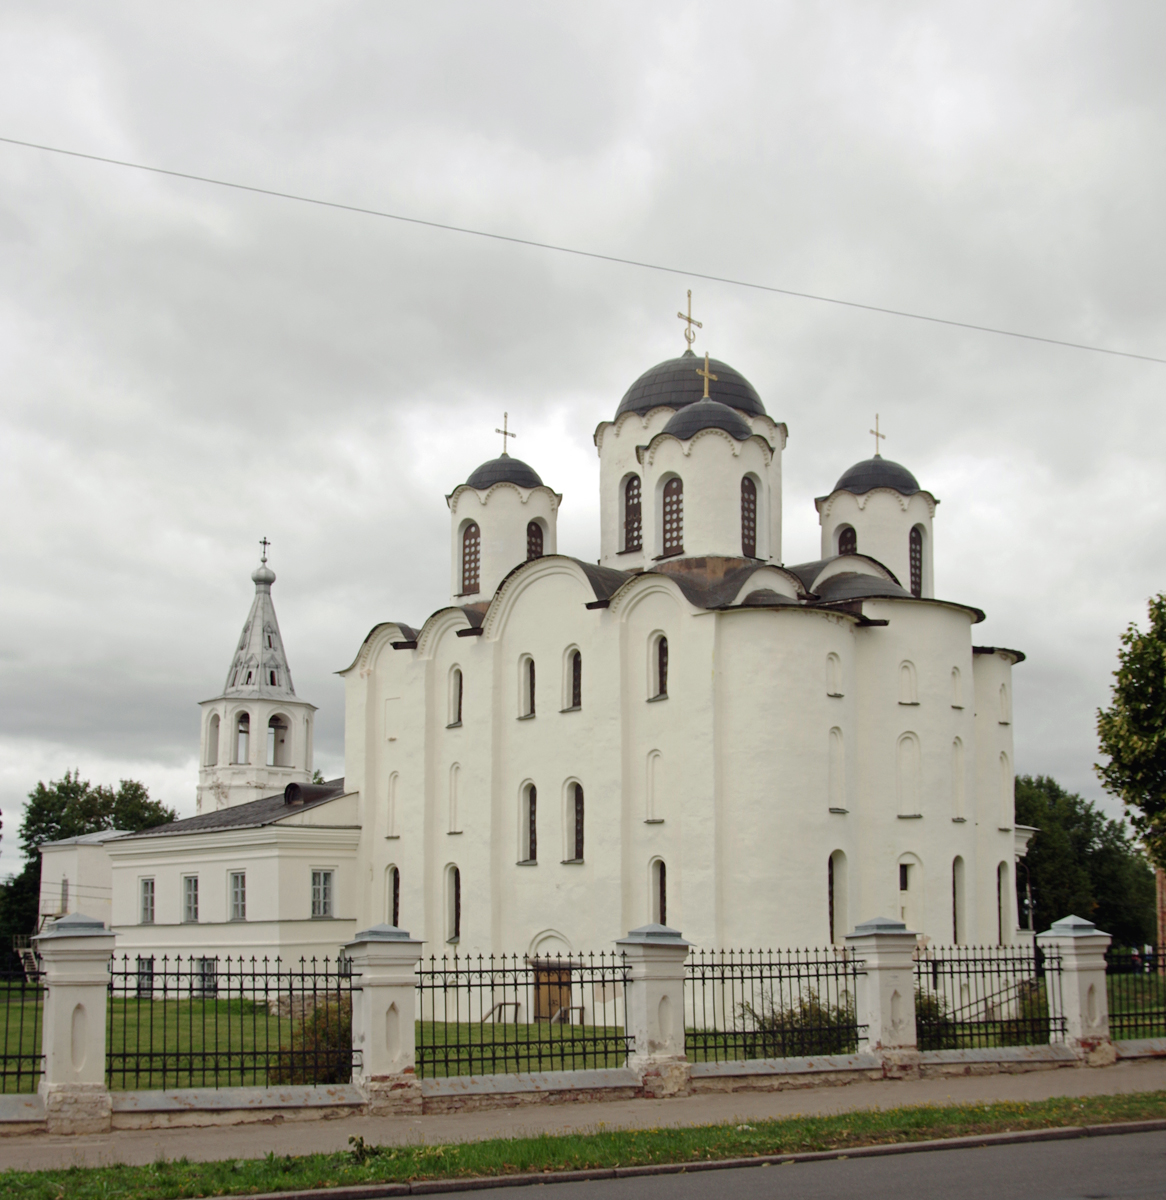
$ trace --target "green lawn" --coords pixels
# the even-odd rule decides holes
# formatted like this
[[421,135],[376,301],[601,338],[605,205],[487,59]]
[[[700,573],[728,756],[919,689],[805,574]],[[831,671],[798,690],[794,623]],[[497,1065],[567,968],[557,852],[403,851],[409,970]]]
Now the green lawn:
[[[350,1152],[201,1163],[160,1160],[148,1166],[71,1167],[39,1172],[11,1171],[0,1173],[2,1194],[21,1200],[106,1200],[113,1195],[148,1200],[234,1195],[449,1178],[466,1179],[494,1176],[536,1176],[546,1172],[787,1155],[807,1151],[845,1151],[861,1146],[1166,1117],[1166,1092],[943,1107],[927,1106],[692,1127],[602,1131],[597,1133],[498,1139],[459,1144],[375,1146],[353,1138]],[[782,1191],[780,1182],[771,1179],[768,1190]]]
[[1109,976],[1107,980],[1110,1014],[1111,1036],[1117,1040],[1159,1037],[1166,1037],[1166,977],[1148,974],[1119,974]]
[[40,1069],[43,999],[41,990],[14,982],[0,982],[0,1024],[2,1028],[5,1061],[4,1076],[0,1081],[0,1093],[28,1093],[36,1091],[40,1078]]

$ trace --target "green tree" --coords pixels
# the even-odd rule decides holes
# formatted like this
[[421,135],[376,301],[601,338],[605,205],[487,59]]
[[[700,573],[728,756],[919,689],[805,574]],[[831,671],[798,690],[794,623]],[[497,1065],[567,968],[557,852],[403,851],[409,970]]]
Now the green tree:
[[151,800],[145,785],[133,780],[122,780],[116,789],[106,785],[93,786],[80,778],[79,771],[67,771],[62,779],[46,783],[38,782],[29,797],[20,829],[20,845],[27,860],[21,872],[0,887],[0,949],[7,953],[13,936],[34,933],[38,915],[41,869],[40,846],[47,842],[110,829],[135,832],[177,820],[177,812],[158,801]]
[[1137,945],[1155,940],[1155,888],[1152,868],[1129,834],[1124,822],[1107,817],[1096,805],[1064,789],[1048,776],[1017,776],[1015,785],[1017,823],[1037,827],[1017,876],[1018,897],[1023,905],[1026,897],[1025,871],[1032,896],[1036,928],[1045,929],[1054,921],[1071,913],[1087,918],[1112,935],[1116,944]]
[[1149,629],[1143,632],[1132,622],[1122,635],[1109,709],[1098,709],[1097,722],[1100,750],[1110,761],[1095,766],[1106,790],[1122,800],[1134,828],[1157,866],[1166,868],[1166,594],[1160,594],[1148,601]]

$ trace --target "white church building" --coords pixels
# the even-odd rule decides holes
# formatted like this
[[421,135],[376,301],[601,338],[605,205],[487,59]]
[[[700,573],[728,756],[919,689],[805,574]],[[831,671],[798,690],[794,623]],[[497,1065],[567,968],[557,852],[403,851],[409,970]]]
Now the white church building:
[[[1013,871],[1032,831],[1014,825],[1011,672],[1022,653],[973,643],[980,609],[936,596],[932,564],[937,500],[907,469],[879,455],[850,467],[816,503],[822,546],[817,562],[783,564],[781,466],[788,434],[740,372],[690,351],[645,371],[593,435],[600,462],[600,562],[560,554],[555,523],[562,498],[532,467],[505,452],[450,491],[450,598],[419,625],[389,619],[370,630],[345,671],[345,777],[312,784],[313,706],[296,697],[270,594],[276,576],[264,562],[253,575],[256,596],[221,694],[203,702],[198,815],[143,833],[104,840],[119,953],[331,955],[358,930],[389,921],[427,942],[426,953],[565,952],[606,949],[629,929],[659,920],[702,947],[775,947],[838,944],[858,921],[891,914],[938,943],[1007,943],[1018,938]],[[45,846],[45,880],[63,877],[51,860],[76,850]]]

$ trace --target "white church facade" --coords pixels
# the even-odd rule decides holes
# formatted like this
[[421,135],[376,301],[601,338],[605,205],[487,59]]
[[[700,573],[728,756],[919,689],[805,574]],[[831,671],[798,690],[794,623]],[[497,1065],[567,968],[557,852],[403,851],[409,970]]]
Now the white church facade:
[[388,921],[425,940],[427,953],[568,952],[607,948],[629,929],[659,920],[705,948],[839,944],[858,921],[891,914],[937,942],[1004,943],[1018,938],[1013,871],[1032,831],[1014,825],[1011,672],[1022,653],[974,643],[980,609],[935,596],[932,535],[937,501],[905,468],[878,455],[850,468],[816,504],[822,537],[818,561],[783,564],[781,466],[787,433],[742,374],[689,352],[644,372],[594,434],[600,462],[601,559],[593,564],[559,553],[556,524],[561,497],[530,466],[504,452],[450,492],[450,600],[417,626],[390,620],[374,627],[345,671],[345,777],[312,784],[313,707],[295,696],[270,594],[274,575],[264,562],[253,576],[257,595],[221,694],[203,703],[198,816],[140,834],[106,840],[118,952],[331,955],[357,930]]

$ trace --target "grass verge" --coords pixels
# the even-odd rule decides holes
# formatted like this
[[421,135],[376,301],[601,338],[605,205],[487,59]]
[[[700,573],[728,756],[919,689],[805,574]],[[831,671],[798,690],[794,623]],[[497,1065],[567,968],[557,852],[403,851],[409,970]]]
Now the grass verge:
[[530,1137],[445,1145],[374,1147],[357,1140],[351,1152],[206,1163],[161,1161],[145,1167],[117,1166],[28,1172],[11,1170],[0,1173],[0,1194],[25,1200],[101,1200],[114,1196],[128,1200],[165,1200],[373,1183],[516,1174],[711,1160],[854,1147],[1001,1132],[1165,1117],[1166,1091],[1148,1093],[940,1107],[924,1106],[726,1125],[603,1131],[589,1134]]

